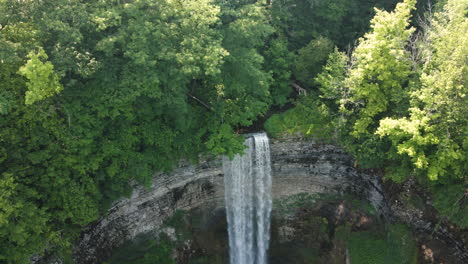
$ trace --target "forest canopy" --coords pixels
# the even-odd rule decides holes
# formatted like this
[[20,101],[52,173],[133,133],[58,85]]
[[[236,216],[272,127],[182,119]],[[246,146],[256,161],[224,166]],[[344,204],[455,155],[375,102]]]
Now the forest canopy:
[[280,0],[276,1],[230,0],[110,0],[103,1],[67,0],[30,1],[0,0],[0,263],[27,263],[32,255],[46,253],[67,256],[82,227],[96,220],[114,199],[131,194],[132,181],[148,185],[155,172],[169,172],[181,158],[196,162],[200,155],[233,155],[243,150],[243,132],[272,111],[292,103],[296,106],[285,113],[294,118],[276,118],[273,127],[288,127],[284,120],[297,120],[304,132],[319,136],[328,134],[354,156],[362,168],[384,168],[386,177],[399,183],[416,174],[432,194],[438,211],[460,226],[468,226],[463,198],[467,181],[468,113],[467,90],[468,67],[468,0],[438,0],[432,9],[425,9],[426,2],[387,0]]

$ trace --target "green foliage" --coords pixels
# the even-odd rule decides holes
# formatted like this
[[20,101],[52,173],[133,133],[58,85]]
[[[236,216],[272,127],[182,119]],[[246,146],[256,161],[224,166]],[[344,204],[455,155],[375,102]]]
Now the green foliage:
[[215,155],[224,154],[232,158],[233,158],[236,153],[242,152],[245,148],[244,144],[243,146],[244,138],[240,137],[234,135],[231,127],[226,124],[224,124],[219,127],[220,131],[209,138],[209,139],[206,143],[207,148]]
[[225,6],[222,12],[222,16],[225,21],[225,26],[221,28],[223,35],[223,44],[230,55],[225,59],[222,70],[221,77],[221,83],[215,83],[218,98],[224,100],[221,105],[218,103],[215,108],[217,112],[222,114],[225,122],[234,125],[249,126],[260,115],[266,113],[271,102],[271,97],[268,86],[270,82],[271,77],[270,73],[263,70],[264,57],[258,51],[262,46],[267,37],[273,33],[274,29],[268,24],[267,15],[264,8],[259,4],[248,4],[236,10],[231,7]]
[[407,227],[401,224],[394,224],[389,226],[385,235],[375,231],[370,231],[352,232],[349,227],[344,226],[337,229],[336,237],[346,241],[352,263],[373,264],[377,263],[382,264],[391,264],[396,263],[413,264],[417,264],[417,248],[412,236]]
[[29,59],[25,65],[19,69],[19,73],[24,76],[29,80],[26,84],[29,90],[26,92],[25,101],[26,104],[31,104],[37,101],[39,101],[59,93],[63,90],[63,86],[60,84],[59,79],[57,75],[54,71],[54,66],[48,61],[44,62],[41,60],[47,60],[48,56],[42,48],[39,48],[39,51],[36,53],[31,52],[28,56]]
[[[466,1],[451,0],[440,2],[438,10],[426,26],[420,25],[424,31],[421,38],[408,47],[410,36],[415,30],[409,27],[411,12],[416,1],[403,1],[391,12],[377,10],[377,14],[371,22],[371,31],[362,38],[349,60],[345,54],[338,51],[331,53],[325,66],[315,80],[320,92],[319,105],[327,106],[330,119],[334,124],[339,140],[357,160],[359,165],[366,168],[375,167],[385,168],[386,177],[401,183],[414,173],[437,181],[434,191],[434,205],[442,216],[461,226],[466,226],[466,219],[462,216],[467,211],[461,199],[468,169],[465,150],[468,145],[467,137],[468,125],[466,117],[468,103],[466,98],[467,76],[466,60],[468,52],[466,34],[468,23],[466,16],[468,8]],[[274,135],[285,129],[280,126],[286,122],[274,116],[267,127]],[[451,195],[443,195],[450,191]]]
[[[361,38],[358,45],[350,58],[342,52],[337,49],[328,56],[327,62],[315,79],[313,84],[318,86],[320,99],[312,99],[310,106],[315,104],[327,118],[316,124],[323,127],[333,127],[333,133],[328,129],[324,130],[334,135],[357,160],[362,167],[380,167],[387,163],[392,165],[388,168],[398,168],[391,173],[403,180],[408,171],[407,161],[399,157],[396,149],[389,140],[383,140],[374,133],[378,126],[378,120],[387,116],[400,116],[407,113],[410,87],[415,86],[409,81],[414,82],[410,66],[409,53],[405,50],[405,46],[414,29],[409,28],[409,20],[415,1],[406,1],[397,5],[395,11],[389,12],[378,10],[376,15],[371,22],[371,31]],[[304,69],[305,73],[317,72],[317,70]]]
[[[10,194],[1,203],[6,213],[2,215],[0,244],[2,263],[23,263],[34,253],[41,254],[47,246],[48,252],[66,252],[82,227],[97,219],[101,210],[105,209],[114,200],[131,192],[130,181],[147,184],[156,172],[170,170],[182,157],[195,162],[201,153],[235,155],[243,150],[243,138],[235,133],[236,127],[250,125],[260,115],[266,112],[272,100],[269,88],[272,73],[263,68],[264,59],[259,50],[273,29],[268,22],[265,8],[257,4],[241,4],[227,7],[207,0],[185,1],[133,1],[126,3],[99,1],[93,3],[63,0],[21,2],[8,0],[0,2],[0,123],[0,175],[12,175],[14,186],[7,180],[0,191]],[[37,215],[35,220],[29,214]]]
[[[340,132],[340,142],[345,146],[346,150],[354,156],[359,165],[365,168],[377,168],[382,167],[386,165],[386,163],[391,164],[392,160],[387,159],[391,157],[390,155],[391,143],[385,140],[381,140],[378,136],[370,134],[362,134],[359,139],[349,135],[350,128],[345,126]],[[398,163],[393,166],[389,166],[390,169],[401,169],[400,163]]]
[[[424,174],[432,180],[437,180],[442,176],[466,181],[467,164],[465,152],[468,124],[465,116],[467,103],[466,98],[467,77],[466,57],[468,53],[466,48],[467,12],[466,1],[450,1],[429,21],[431,26],[424,28],[426,37],[415,41],[411,55],[408,47],[410,36],[416,29],[409,27],[411,14],[416,1],[404,1],[398,4],[393,12],[378,10],[371,22],[371,31],[361,38],[350,59],[336,49],[329,57],[327,63],[315,80],[320,92],[319,104],[326,106],[340,141],[355,158],[362,167],[384,167],[387,177],[398,182],[404,181],[413,171],[419,174]],[[310,73],[314,72],[309,68],[303,72]]]
[[272,2],[271,10],[273,23],[277,29],[278,33],[288,37],[292,50],[297,50],[305,46],[309,42],[322,36],[331,40],[341,48],[345,48],[349,44],[366,32],[369,26],[369,22],[374,14],[372,10],[375,6],[388,10],[394,7],[397,0],[357,0],[347,1],[343,0],[331,1],[303,0],[279,0]]
[[295,65],[294,76],[301,82],[311,88],[314,84],[314,80],[315,76],[319,73],[323,65],[327,60],[328,56],[333,50],[333,42],[328,39],[323,37],[319,37],[308,44],[304,47],[299,50]]
[[[4,173],[0,179],[0,186],[1,190],[0,197],[0,246],[0,261],[4,263],[25,263],[29,260],[27,257],[41,250],[45,247],[45,235],[50,235],[46,223],[49,217],[32,202],[27,200],[31,197],[17,196],[21,188],[26,188],[16,183],[12,174]],[[32,189],[25,189],[30,195],[37,196]]]
[[415,264],[417,263],[418,251],[416,242],[407,226],[396,223],[388,226],[388,231],[386,239],[389,250],[389,254],[386,259],[386,263],[400,263]]
[[294,74],[297,79],[306,86],[311,87],[314,85],[314,79],[321,69],[324,63],[326,62],[329,55],[333,50],[333,42],[329,39],[322,37],[313,40],[308,44],[304,47],[298,50],[298,55],[295,64],[295,69]]
[[323,139],[330,139],[333,137],[335,130],[335,123],[334,123],[328,108],[316,99],[312,94],[301,98],[295,102],[296,106],[280,114],[273,115],[265,122],[264,127],[269,136],[274,137],[281,137],[282,135],[293,134],[302,134],[307,136],[311,136]]
[[323,66],[322,70],[315,79],[315,81],[321,93],[320,97],[325,100],[330,101],[331,105],[330,106],[331,109],[337,109],[337,106],[340,105],[340,101],[345,91],[345,86],[344,82],[346,78],[348,58],[345,53],[341,52],[335,47],[334,51],[330,54],[327,60],[326,65]]
[[272,76],[270,87],[270,92],[273,100],[273,104],[280,105],[284,105],[292,91],[291,84],[291,70],[295,58],[294,54],[288,50],[287,43],[286,39],[275,39],[270,42],[269,49],[265,53],[265,67],[267,71],[269,71]]
[[431,192],[433,196],[433,204],[436,209],[442,217],[446,218],[452,222],[463,228],[468,227],[468,206],[464,199],[466,199],[465,189],[463,185],[459,183],[450,183],[452,184],[441,185],[437,185],[430,188]]
[[11,108],[11,103],[10,105],[11,98],[9,93],[5,91],[2,91],[0,95],[0,115],[4,115],[8,113],[9,112]]
[[291,109],[283,113],[279,114],[275,114],[268,119],[264,124],[264,128],[269,136],[273,138],[278,138],[283,135],[299,133],[306,134],[309,124],[303,121],[298,115],[297,110]]
[[[406,0],[398,5],[392,13],[379,10],[371,22],[371,31],[361,39],[353,54],[353,64],[349,71],[349,77],[345,80],[350,94],[349,101],[343,101],[340,108],[346,112],[352,111],[356,113],[356,120],[354,121],[352,135],[358,137],[362,134],[368,133],[369,126],[374,123],[374,118],[380,114],[390,115],[398,114],[396,106],[404,105],[406,98],[405,86],[409,80],[410,72],[409,56],[405,49],[406,44],[414,29],[408,28],[411,11],[414,7],[416,0]],[[348,110],[347,104],[353,104],[353,110]]]
[[133,241],[129,241],[117,249],[112,257],[102,264],[175,264],[175,262],[172,258],[173,245],[169,238],[162,233],[159,238],[154,238],[150,235],[145,235],[138,237]]
[[350,80],[349,71],[349,58],[343,53],[336,49],[330,55],[326,65],[323,67],[323,71],[319,74],[315,80],[321,93],[319,97],[329,113],[329,121],[334,123],[335,131],[335,137],[356,160],[361,167],[366,168],[371,168],[382,167],[389,164],[387,172],[398,170],[398,174],[403,178],[407,178],[408,172],[407,167],[402,166],[402,162],[395,162],[392,155],[394,151],[389,140],[383,140],[379,137],[371,133],[365,133],[359,134],[359,137],[349,135],[353,130],[356,123],[356,115],[346,113],[346,109],[352,105],[349,100],[350,89],[347,82]]
[[466,61],[468,53],[468,38],[465,33],[468,29],[468,20],[466,16],[468,7],[466,1],[451,0],[447,2],[443,10],[436,14],[432,22],[433,26],[428,32],[429,44],[426,52],[429,57],[423,68],[423,72],[420,79],[422,85],[411,94],[411,100],[410,116],[398,119],[390,118],[381,120],[378,134],[390,138],[398,150],[398,154],[409,157],[414,167],[418,170],[425,172],[430,179],[436,180],[440,177],[448,177],[462,179],[466,179],[468,169],[465,149],[468,144],[467,138],[468,124],[466,116],[468,102],[466,96],[468,80],[468,67]]
[[[412,69],[405,46],[413,29],[407,27],[414,1],[407,0],[397,6],[394,12],[378,11],[372,22],[372,30],[361,39],[350,60],[334,46],[342,48],[367,29],[372,7],[377,5],[387,10],[393,7],[395,1],[379,0],[328,1],[294,0],[273,1],[271,8],[254,1],[212,1],[208,0],[180,1],[151,0],[131,1],[72,1],[66,0],[32,1],[2,0],[0,7],[0,263],[26,263],[32,254],[59,251],[66,254],[81,228],[98,218],[101,211],[115,199],[131,193],[130,182],[149,183],[156,171],[168,171],[182,158],[196,162],[200,153],[231,156],[244,150],[243,137],[236,134],[240,128],[251,126],[258,117],[264,115],[272,104],[281,105],[286,103],[291,92],[292,71],[299,81],[318,90],[298,99],[295,108],[271,117],[264,126],[271,136],[297,132],[321,138],[338,138],[364,167],[386,166],[390,178],[401,182],[414,167],[417,172],[441,181],[451,178],[460,185],[466,181],[467,164],[465,150],[468,145],[466,113],[467,37],[466,1],[450,0],[435,16],[423,44],[423,59]],[[436,208],[454,222],[465,225],[461,217],[464,207],[447,211],[444,206],[455,203],[456,198],[444,199],[438,190],[434,195]],[[329,59],[320,75],[320,67]]]
[[351,261],[356,263],[369,264],[382,263],[386,263],[385,260],[387,252],[386,244],[384,240],[376,236],[370,232],[360,232],[356,233],[352,233],[349,238],[349,245],[348,247]]
[[342,197],[340,197],[342,201],[343,200],[344,200],[350,204],[352,209],[355,210],[362,212],[369,215],[375,215],[379,212],[377,210],[369,201],[360,199],[348,194],[346,194]]

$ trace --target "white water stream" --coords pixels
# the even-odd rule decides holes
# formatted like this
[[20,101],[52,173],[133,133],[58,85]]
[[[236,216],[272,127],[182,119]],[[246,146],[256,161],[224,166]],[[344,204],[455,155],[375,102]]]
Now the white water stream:
[[266,264],[270,237],[270,217],[272,205],[271,190],[271,169],[269,143],[266,133],[259,133],[248,137],[245,142],[246,147],[244,155],[236,155],[232,161],[226,157],[223,160],[223,168],[224,174],[226,207],[228,226],[230,254],[230,264]]

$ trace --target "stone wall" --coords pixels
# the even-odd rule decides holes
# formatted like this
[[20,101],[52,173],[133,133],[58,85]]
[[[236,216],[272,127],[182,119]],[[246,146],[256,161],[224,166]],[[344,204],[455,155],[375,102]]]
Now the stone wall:
[[[135,238],[139,234],[158,229],[164,221],[176,210],[203,207],[211,210],[224,207],[224,186],[221,159],[202,160],[198,165],[182,164],[170,174],[159,174],[154,177],[151,188],[136,187],[131,197],[117,201],[101,219],[88,227],[83,232],[75,251],[74,258],[78,264],[89,264],[100,263],[108,257],[112,250],[127,240]],[[383,195],[377,180],[371,176],[359,173],[352,167],[353,161],[341,148],[295,137],[281,140],[273,140],[270,145],[271,151],[273,182],[272,190],[274,199],[302,193],[314,194],[321,193],[349,193],[367,199],[382,212],[386,212]]]

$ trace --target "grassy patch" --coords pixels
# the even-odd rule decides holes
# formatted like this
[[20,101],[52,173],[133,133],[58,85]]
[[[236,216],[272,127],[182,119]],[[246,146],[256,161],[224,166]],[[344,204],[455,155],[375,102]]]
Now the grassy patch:
[[365,200],[358,199],[355,197],[351,195],[344,195],[342,199],[346,200],[351,206],[354,210],[359,210],[367,214],[371,215],[375,215],[377,212],[377,210],[375,208],[369,201]]
[[319,102],[312,94],[308,96],[305,96],[296,101],[296,106],[282,113],[273,115],[265,122],[264,128],[271,138],[277,138],[285,135],[296,134],[301,134],[305,136],[309,136],[324,139],[331,139],[335,132],[335,125],[328,108]]
[[127,242],[117,249],[111,258],[102,264],[175,264],[175,262],[172,258],[173,245],[169,238],[162,234],[157,238],[150,234],[139,235],[135,240]]
[[415,242],[407,227],[401,224],[394,224],[388,226],[387,232],[380,232],[375,230],[371,231],[352,232],[350,226],[342,226],[337,229],[335,237],[337,239],[346,241],[352,263],[367,264],[393,264],[397,263],[402,264],[417,264],[417,250]]

